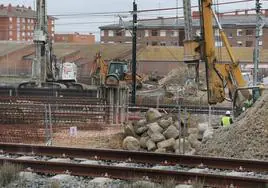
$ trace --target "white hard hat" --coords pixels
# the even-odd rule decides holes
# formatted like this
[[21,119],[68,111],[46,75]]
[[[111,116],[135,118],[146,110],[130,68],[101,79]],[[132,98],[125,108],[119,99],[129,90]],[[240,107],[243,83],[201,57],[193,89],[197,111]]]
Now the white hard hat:
[[230,111],[226,111],[226,115],[230,115],[232,113]]

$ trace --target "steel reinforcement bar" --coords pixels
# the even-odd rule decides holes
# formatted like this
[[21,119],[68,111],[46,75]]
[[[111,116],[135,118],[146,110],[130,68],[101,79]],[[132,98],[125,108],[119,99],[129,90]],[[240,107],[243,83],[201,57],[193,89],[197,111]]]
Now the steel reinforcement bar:
[[119,150],[95,149],[74,148],[60,147],[53,147],[32,145],[12,144],[0,143],[0,150],[2,153],[23,154],[28,154],[43,155],[57,157],[61,157],[63,156],[71,158],[83,158],[105,160],[117,160],[132,162],[136,162],[153,164],[174,165],[178,164],[183,166],[196,167],[204,167],[220,169],[229,169],[241,171],[268,172],[268,161],[252,160],[247,160],[228,158],[220,158],[199,156],[185,155],[165,154],[146,152],[139,152]]
[[157,182],[167,182],[172,180],[176,183],[190,182],[194,183],[197,182],[201,182],[207,186],[219,187],[231,185],[235,187],[251,188],[253,187],[264,188],[268,185],[268,180],[266,179],[248,177],[232,176],[218,175],[202,173],[197,173],[181,171],[176,171],[162,170],[143,168],[124,167],[101,165],[91,165],[68,163],[64,163],[54,162],[26,160],[10,159],[0,158],[0,164],[8,163],[15,164],[19,165],[26,169],[30,169],[29,168],[35,172],[53,174],[58,174],[67,173],[73,175],[93,177],[105,177],[128,180],[147,180]]

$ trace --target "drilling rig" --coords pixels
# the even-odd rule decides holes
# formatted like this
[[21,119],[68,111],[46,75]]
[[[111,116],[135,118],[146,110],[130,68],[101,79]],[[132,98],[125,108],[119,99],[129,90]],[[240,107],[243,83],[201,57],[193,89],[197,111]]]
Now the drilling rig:
[[186,87],[193,87],[198,90],[199,80],[199,69],[200,53],[198,52],[199,42],[197,37],[193,35],[192,17],[191,4],[191,0],[183,0],[184,14],[184,28],[185,32],[184,49],[184,62],[187,66],[187,80],[185,86]]
[[[213,0],[199,0],[199,6],[201,31],[201,39],[199,43],[193,39],[191,28],[191,7],[190,0],[184,0],[185,31],[186,39],[184,43],[185,55],[185,60],[191,73],[194,72],[192,68],[201,60],[205,61],[206,71],[208,102],[211,105],[221,103],[225,100],[231,101],[233,104],[233,109],[238,113],[235,115],[239,115],[244,105],[247,101],[256,101],[257,97],[252,96],[253,90],[257,90],[260,96],[262,88],[256,86],[252,87],[248,87],[242,73],[238,60],[233,52],[230,44],[220,23],[216,13],[213,9]],[[213,23],[214,18],[217,28],[218,26],[220,36],[231,60],[230,63],[223,64],[218,61],[216,54],[215,40],[213,33],[214,26]],[[226,92],[228,89],[228,95]]]
[[32,63],[32,80],[29,82],[20,83],[19,88],[68,88],[84,90],[85,85],[77,83],[76,77],[77,75],[77,64],[70,62],[58,62],[57,57],[53,54],[52,45],[52,41],[49,36],[48,31],[48,26],[47,5],[46,0],[36,0],[36,23],[34,33],[33,41],[35,45],[35,57]]

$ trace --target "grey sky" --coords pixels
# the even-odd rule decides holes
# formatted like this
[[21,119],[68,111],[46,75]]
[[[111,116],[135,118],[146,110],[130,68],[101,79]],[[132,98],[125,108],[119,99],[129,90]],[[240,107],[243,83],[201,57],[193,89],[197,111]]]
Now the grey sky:
[[[132,9],[132,4],[133,0],[48,0],[48,14],[53,15],[75,13],[107,12],[122,11],[127,11]],[[91,32],[99,36],[99,31],[98,26],[105,25],[111,23],[118,22],[118,15],[109,15],[107,16],[87,16],[77,17],[79,16],[65,18],[61,17],[56,21],[56,32],[65,32],[63,33],[74,32],[87,33]],[[176,5],[176,0],[136,0],[138,4],[138,9],[150,9],[154,8],[175,7]],[[229,5],[221,6],[219,10],[222,11],[239,9],[254,8],[254,2],[246,3]],[[24,5],[33,7],[34,3],[34,0],[1,0],[1,4],[2,3],[6,4],[11,3],[14,5]],[[144,18],[162,16],[175,16],[175,11],[171,11],[163,12],[156,12],[148,14],[139,15],[139,18]],[[221,2],[229,2],[233,0],[215,0]],[[263,8],[267,8],[268,6],[267,2],[263,4]],[[197,4],[197,0],[192,0],[192,4],[195,5]],[[182,0],[179,0],[179,6],[182,6]],[[131,19],[130,14],[129,17],[123,19],[127,20]],[[77,22],[82,24],[70,24]],[[84,22],[92,22],[86,24]],[[182,14],[181,10],[180,12],[181,16]]]

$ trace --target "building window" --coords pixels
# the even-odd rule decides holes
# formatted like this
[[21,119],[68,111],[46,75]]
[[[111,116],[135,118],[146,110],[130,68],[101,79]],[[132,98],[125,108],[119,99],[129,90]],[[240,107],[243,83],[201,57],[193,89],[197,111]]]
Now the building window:
[[11,41],[14,39],[10,38],[8,39]]
[[263,45],[263,41],[259,41],[259,46],[262,46]]
[[22,23],[25,23],[25,18],[22,18]]
[[25,36],[25,32],[22,32],[22,36],[24,37]]
[[248,36],[252,36],[253,34],[253,30],[247,29],[246,32],[247,37]]
[[51,31],[54,32],[54,27],[53,28],[52,26]]
[[166,42],[160,42],[160,46],[166,46]]
[[218,47],[222,47],[223,45],[222,41],[218,41],[218,39],[215,43],[215,46]]
[[152,41],[152,46],[157,46],[158,44],[158,42],[154,41]]
[[178,37],[178,33],[179,35],[178,31],[172,31],[171,36],[174,37]]
[[9,21],[12,22],[13,21],[12,17],[9,17]]
[[237,36],[242,36],[243,34],[243,33],[242,29],[237,29]]
[[152,36],[158,36],[158,30],[152,30]]
[[253,45],[253,41],[246,41],[246,47],[252,47]]
[[214,35],[218,37],[219,35],[220,37],[220,34],[219,29],[215,29],[217,30],[214,30]]
[[161,30],[160,32],[160,36],[163,37],[167,36],[166,35],[166,31],[165,30]]
[[116,32],[116,36],[122,36],[122,31],[121,30],[117,30]]
[[242,41],[237,41],[238,46],[242,47],[241,46],[243,45]]
[[145,37],[149,37],[149,30],[145,30]]
[[228,38],[233,38],[233,33],[228,33]]
[[202,30],[198,29],[196,31],[196,36],[201,36],[201,31]]
[[105,33],[104,34],[104,30],[101,30],[101,36],[104,37]]
[[13,29],[13,25],[11,23],[9,26],[10,31],[11,30]]
[[109,30],[108,32],[108,36],[111,37],[115,36],[114,35],[114,31],[113,30]]
[[54,20],[53,21],[52,19],[51,24],[54,25]]
[[128,30],[125,31],[125,36],[127,37],[131,37],[132,36],[130,31]]

